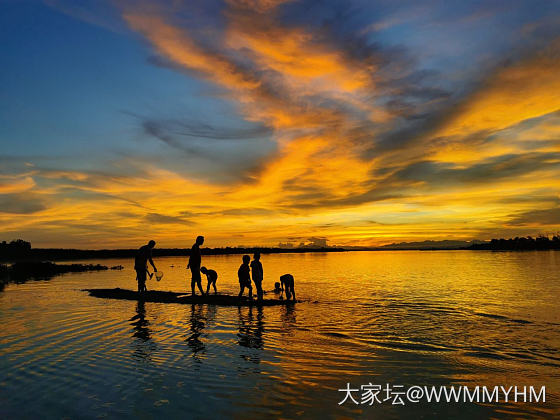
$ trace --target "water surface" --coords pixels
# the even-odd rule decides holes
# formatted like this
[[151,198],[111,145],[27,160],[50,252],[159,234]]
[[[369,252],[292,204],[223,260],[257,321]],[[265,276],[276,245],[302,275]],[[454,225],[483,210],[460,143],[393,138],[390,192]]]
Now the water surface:
[[[280,275],[289,272],[295,276],[297,297],[306,301],[293,307],[247,308],[148,303],[90,298],[81,288],[136,287],[132,260],[94,260],[105,265],[125,265],[125,270],[69,274],[49,280],[7,285],[0,297],[0,418],[97,418],[101,417],[146,418],[215,418],[312,417],[332,418],[507,417],[560,417],[560,313],[559,252],[390,251],[262,255],[266,289],[270,290]],[[371,384],[428,385],[522,385],[547,386],[546,403],[475,404],[423,403],[396,406],[386,403],[371,406],[347,404],[339,406],[345,385]],[[162,282],[148,281],[148,289],[180,291],[189,289],[185,258],[156,258],[156,266],[165,273]],[[223,293],[237,293],[236,272],[242,256],[203,256],[203,264],[219,272],[218,290]]]

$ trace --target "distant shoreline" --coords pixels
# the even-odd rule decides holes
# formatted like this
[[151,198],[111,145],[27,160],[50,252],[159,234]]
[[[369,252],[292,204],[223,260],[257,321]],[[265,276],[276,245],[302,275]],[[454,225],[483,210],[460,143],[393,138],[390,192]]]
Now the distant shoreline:
[[[291,254],[364,251],[456,251],[460,250],[473,251],[523,251],[554,250],[558,248],[516,249],[494,248],[489,244],[478,244],[467,247],[444,248],[435,246],[431,247],[393,247],[389,246],[381,247],[336,247],[314,248],[269,248],[265,247],[243,248],[205,248],[201,249],[203,255],[234,255],[251,254],[258,252],[265,254]],[[138,249],[113,249],[93,250],[46,248],[36,248],[27,251],[22,255],[0,255],[0,262],[55,261],[87,260],[129,258],[134,259]],[[153,253],[154,258],[175,256],[186,257],[190,255],[190,248],[154,248]]]
[[[138,249],[114,249],[92,250],[70,249],[44,248],[35,248],[29,250],[22,254],[18,255],[5,255],[0,256],[0,261],[4,262],[21,261],[54,261],[77,260],[106,259],[127,258],[134,259]],[[271,254],[288,253],[345,252],[345,249],[336,247],[320,248],[268,248],[264,247],[246,248],[201,248],[202,255],[228,255],[251,254],[255,252],[260,252],[263,254]],[[153,258],[159,257],[178,256],[189,257],[191,248],[153,248]]]

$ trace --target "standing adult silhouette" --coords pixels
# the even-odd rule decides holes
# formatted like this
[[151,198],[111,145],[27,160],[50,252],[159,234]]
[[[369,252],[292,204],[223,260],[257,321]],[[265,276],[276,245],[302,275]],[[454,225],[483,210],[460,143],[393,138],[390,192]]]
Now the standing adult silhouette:
[[202,283],[200,270],[201,266],[201,254],[200,247],[204,242],[204,237],[199,235],[196,239],[195,243],[192,247],[187,268],[191,270],[191,291],[193,296],[196,295],[195,290],[195,284],[197,284],[200,291],[201,295],[205,295],[202,287]]
[[155,272],[157,270],[152,259],[152,250],[155,246],[156,242],[154,240],[150,240],[148,244],[140,247],[137,252],[135,258],[135,265],[134,267],[136,271],[138,284],[138,292],[144,292],[146,289],[147,263],[149,262],[152,266]]

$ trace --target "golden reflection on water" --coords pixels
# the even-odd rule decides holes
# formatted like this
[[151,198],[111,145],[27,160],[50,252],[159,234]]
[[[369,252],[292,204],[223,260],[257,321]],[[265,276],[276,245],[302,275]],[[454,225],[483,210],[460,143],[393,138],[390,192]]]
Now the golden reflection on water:
[[[96,299],[79,290],[86,287],[112,287],[135,288],[132,261],[106,261],[101,263],[126,266],[124,270],[67,275],[48,281],[8,286],[0,296],[0,319],[5,327],[0,334],[0,348],[7,376],[1,384],[14,397],[5,402],[10,413],[33,415],[44,411],[46,402],[32,397],[48,384],[58,391],[56,401],[49,403],[54,416],[76,404],[94,413],[127,416],[131,413],[176,414],[186,409],[194,415],[204,415],[211,406],[215,414],[234,416],[242,411],[253,415],[314,416],[395,415],[390,406],[374,408],[339,406],[337,389],[347,383],[396,383],[425,385],[452,384],[485,385],[510,384],[547,386],[547,406],[470,406],[466,407],[421,406],[404,408],[406,414],[484,416],[504,410],[515,415],[558,414],[560,324],[557,300],[560,290],[557,274],[560,263],[559,252],[500,253],[459,251],[439,252],[400,252],[263,255],[264,290],[271,290],[281,274],[294,274],[298,297],[306,302],[291,306],[258,308],[165,304]],[[184,258],[159,258],[155,264],[166,273],[161,282],[148,281],[148,289],[184,291],[190,288]],[[219,273],[217,285],[220,293],[238,293],[236,274],[242,256],[204,256],[203,264]]]

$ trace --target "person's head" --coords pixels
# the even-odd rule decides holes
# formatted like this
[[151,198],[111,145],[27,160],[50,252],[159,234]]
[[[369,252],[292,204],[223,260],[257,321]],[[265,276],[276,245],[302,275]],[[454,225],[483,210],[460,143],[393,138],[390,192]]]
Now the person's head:
[[275,282],[275,289],[278,290],[282,287],[281,286],[280,282]]
[[248,264],[250,261],[250,256],[248,255],[244,255],[242,258],[244,264]]
[[148,244],[148,245],[150,248],[154,248],[156,243],[154,240],[150,240]]
[[261,256],[260,252],[255,252],[254,255],[254,260],[258,261],[260,260],[260,256]]
[[204,274],[207,274],[207,268],[203,266],[200,268],[200,272]]
[[204,243],[204,237],[202,236],[197,236],[196,240],[196,244],[200,246],[201,245]]

